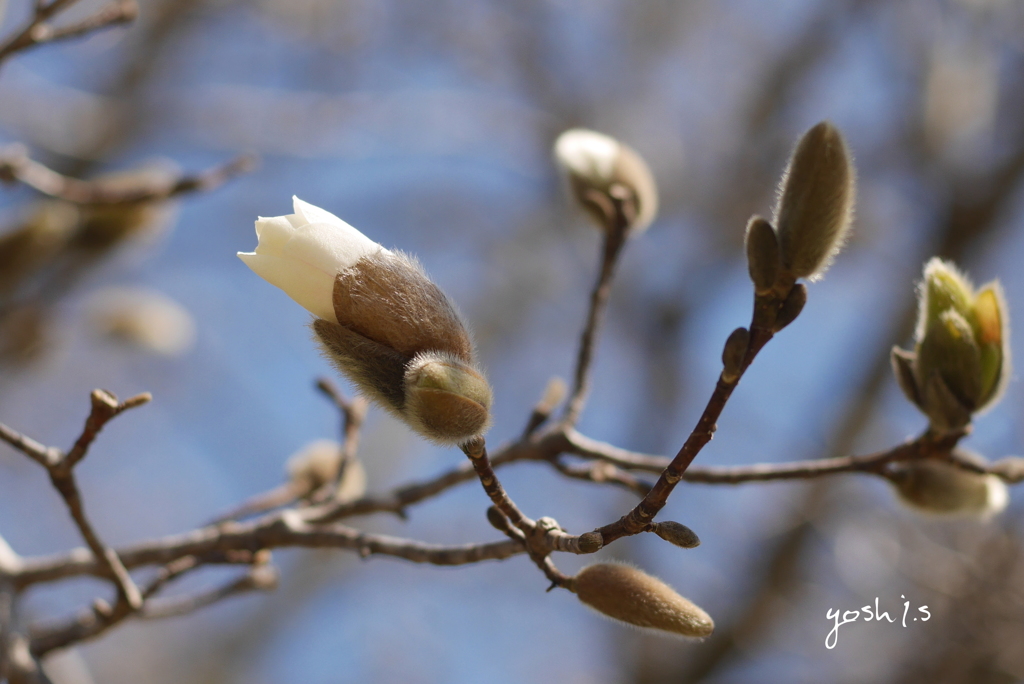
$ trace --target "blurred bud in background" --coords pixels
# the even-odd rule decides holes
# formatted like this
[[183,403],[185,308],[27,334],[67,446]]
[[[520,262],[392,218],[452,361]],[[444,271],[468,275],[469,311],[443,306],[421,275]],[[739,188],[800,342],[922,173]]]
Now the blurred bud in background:
[[[988,517],[1005,509],[1009,500],[1008,488],[998,476],[972,472],[945,461],[929,460],[919,460],[899,464],[888,477],[894,486],[901,501],[916,510],[930,514]],[[974,461],[981,465],[985,461],[978,456],[957,450],[960,456]]]
[[360,498],[366,491],[366,472],[360,460],[356,459],[345,459],[342,445],[336,441],[323,439],[311,442],[290,457],[285,466],[291,483],[297,491],[307,494],[314,492],[326,484],[338,481],[338,486],[334,498],[337,502],[346,502]]
[[1011,372],[1007,308],[999,281],[990,282],[976,292],[968,279],[950,263],[934,257],[925,267],[924,278],[919,287],[919,307],[914,352],[894,348],[892,354],[894,372],[901,388],[909,399],[929,417],[933,429],[940,431],[958,430],[970,423],[972,415],[993,406],[1005,390]]
[[0,236],[0,298],[10,295],[29,277],[61,250],[79,225],[80,211],[76,205],[58,200],[45,200],[37,203],[32,207],[27,218],[12,230]]
[[656,217],[658,206],[658,192],[652,173],[643,158],[629,147],[606,135],[586,129],[572,129],[560,134],[554,145],[554,157],[568,182],[569,194],[588,214],[601,230],[606,230],[616,202],[623,202],[628,231],[635,234],[644,231]]
[[189,351],[194,345],[196,337],[196,326],[192,315],[180,304],[160,292],[139,288],[116,287],[100,290],[92,294],[87,304],[87,312],[90,324],[98,334],[137,347],[146,351],[166,356],[177,356]]

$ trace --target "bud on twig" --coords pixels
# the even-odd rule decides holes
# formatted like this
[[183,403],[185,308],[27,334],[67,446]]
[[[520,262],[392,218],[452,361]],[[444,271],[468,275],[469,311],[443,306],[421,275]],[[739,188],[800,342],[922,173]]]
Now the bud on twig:
[[713,632],[714,623],[706,612],[677,593],[662,581],[628,565],[617,563],[600,563],[585,567],[572,579],[571,588],[583,603],[610,618],[641,628],[648,628],[688,637],[707,637]]
[[792,288],[776,314],[775,322],[773,326],[773,332],[779,332],[790,324],[799,316],[807,302],[807,287],[802,283],[796,283]]
[[329,359],[370,398],[386,408],[427,439],[442,444],[460,444],[485,432],[490,422],[491,389],[476,365],[471,337],[451,303],[412,257],[385,249],[332,214],[295,198],[295,214],[256,221],[259,243],[254,253],[238,254],[255,272],[279,287],[317,317],[312,326]]
[[[1007,505],[1009,496],[1007,487],[997,476],[972,472],[945,461],[929,459],[906,462],[899,465],[889,477],[903,503],[925,513],[988,517],[1003,510]],[[959,452],[963,457],[966,452]]]
[[838,130],[830,122],[821,122],[809,130],[797,144],[781,181],[779,197],[775,209],[773,222],[778,232],[782,266],[795,277],[816,280],[820,278],[844,243],[852,221],[855,192],[855,171],[844,141]]
[[734,330],[727,339],[723,349],[722,359],[724,367],[721,376],[724,382],[735,382],[739,377],[742,371],[742,367],[747,351],[749,343],[749,331],[742,327]]
[[919,309],[914,352],[893,349],[894,372],[903,391],[929,418],[934,429],[947,432],[960,429],[970,422],[972,415],[993,406],[1003,394],[1010,375],[1009,332],[1005,301],[998,281],[988,284],[976,293],[969,280],[950,263],[934,258],[925,266],[924,279],[919,287]]
[[661,538],[677,546],[684,548],[693,548],[700,545],[700,540],[696,533],[688,527],[680,523],[672,521],[667,521],[652,524],[652,531]]
[[759,216],[755,216],[750,219],[747,228],[745,238],[749,275],[754,284],[756,293],[763,295],[771,291],[777,281],[779,272],[781,267],[778,240],[774,229],[768,221]]
[[554,157],[567,179],[571,195],[594,220],[603,231],[608,229],[612,208],[617,201],[625,201],[624,212],[628,230],[635,234],[644,231],[654,219],[658,206],[657,188],[649,168],[640,155],[629,147],[606,135],[585,129],[571,129],[561,134],[554,144]]

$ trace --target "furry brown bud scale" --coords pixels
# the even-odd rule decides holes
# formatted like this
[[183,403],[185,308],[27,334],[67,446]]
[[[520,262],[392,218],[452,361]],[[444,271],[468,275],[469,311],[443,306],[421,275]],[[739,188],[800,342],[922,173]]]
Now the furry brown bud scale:
[[572,581],[572,587],[580,601],[606,616],[637,627],[653,629],[682,636],[699,638],[711,635],[714,629],[713,620],[706,612],[674,591],[670,586],[632,566],[616,563],[598,563],[583,568]]

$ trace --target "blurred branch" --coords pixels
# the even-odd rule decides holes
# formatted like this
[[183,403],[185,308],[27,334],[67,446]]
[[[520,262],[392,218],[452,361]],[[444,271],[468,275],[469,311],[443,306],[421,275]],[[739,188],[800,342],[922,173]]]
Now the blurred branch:
[[78,204],[96,205],[113,204],[125,204],[164,200],[183,194],[209,191],[215,189],[234,177],[252,170],[257,162],[253,155],[243,155],[227,163],[193,175],[184,175],[166,182],[143,181],[134,185],[127,185],[122,181],[85,181],[60,174],[29,158],[24,148],[18,144],[0,151],[0,181],[11,183],[19,182],[49,196]]
[[101,29],[134,21],[138,14],[138,6],[135,0],[115,0],[83,20],[60,27],[54,27],[48,21],[59,13],[75,4],[79,0],[52,0],[48,3],[36,2],[33,15],[26,25],[0,44],[0,63],[14,54],[47,43],[61,41],[83,36]]

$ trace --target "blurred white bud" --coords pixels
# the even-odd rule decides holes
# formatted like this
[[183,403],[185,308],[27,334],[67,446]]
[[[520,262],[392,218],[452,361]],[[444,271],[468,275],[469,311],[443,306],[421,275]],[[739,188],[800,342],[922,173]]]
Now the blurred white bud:
[[312,326],[330,361],[370,399],[385,407],[423,436],[440,444],[459,444],[483,433],[490,423],[491,390],[476,364],[471,338],[454,307],[413,258],[385,249],[330,213],[295,199],[296,214],[257,221],[259,244],[254,253],[238,254],[255,272],[280,288],[317,317]]
[[287,459],[285,467],[291,482],[299,491],[310,493],[329,483],[338,479],[340,470],[341,477],[334,499],[339,502],[351,501],[362,497],[366,489],[366,474],[362,463],[357,459],[344,459],[342,444],[332,440],[322,439],[310,443]]
[[168,356],[180,355],[192,348],[196,337],[196,327],[193,317],[183,306],[160,292],[138,288],[106,288],[93,294],[87,307],[91,324],[99,333],[140,347],[148,351]]
[[[902,502],[922,512],[934,514],[989,517],[1003,510],[1008,504],[1009,497],[1007,485],[998,476],[975,473],[946,462],[929,459],[906,462],[897,466],[889,477]],[[985,462],[979,457],[960,451],[961,455],[972,457],[980,463]]]
[[[571,195],[602,229],[607,229],[609,210],[616,201],[625,201],[629,231],[634,234],[644,231],[655,218],[658,206],[657,188],[652,174],[645,161],[633,149],[606,135],[586,129],[571,129],[561,134],[554,144],[554,158],[567,178]],[[620,190],[625,196],[617,194]]]

